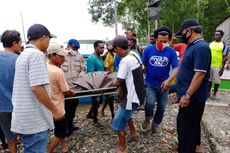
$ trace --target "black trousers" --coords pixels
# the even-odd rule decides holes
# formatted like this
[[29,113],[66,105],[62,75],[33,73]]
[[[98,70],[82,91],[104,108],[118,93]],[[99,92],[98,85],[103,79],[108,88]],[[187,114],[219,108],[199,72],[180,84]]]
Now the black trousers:
[[107,97],[106,95],[106,99],[105,102],[103,106],[103,110],[105,110],[106,107],[109,103],[110,111],[113,119],[115,115],[114,112],[114,96],[108,95]]
[[201,128],[200,124],[204,110],[205,104],[205,102],[197,102],[191,101],[188,107],[183,108],[179,108],[178,116],[177,117],[177,123],[178,143],[178,152],[181,153],[195,153],[195,151],[196,145],[200,145],[201,143]]
[[67,129],[71,129],[73,126],[73,120],[75,116],[76,109],[79,103],[79,99],[67,99],[69,100],[65,100],[65,115],[67,122]]
[[102,100],[102,96],[98,96],[96,97],[92,97],[92,109],[91,107],[92,111],[93,116],[92,114],[94,122],[98,122],[97,115],[98,117],[98,111],[100,103]]
[[7,145],[5,141],[5,136],[3,132],[1,126],[0,128],[0,139],[2,143],[2,146],[6,146]]

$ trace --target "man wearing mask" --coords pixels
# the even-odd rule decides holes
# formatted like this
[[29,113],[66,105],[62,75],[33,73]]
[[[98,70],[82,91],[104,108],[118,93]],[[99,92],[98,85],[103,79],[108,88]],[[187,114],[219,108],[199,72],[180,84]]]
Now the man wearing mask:
[[[65,79],[68,81],[75,81],[79,78],[86,74],[86,67],[85,65],[83,56],[79,53],[80,44],[78,40],[74,39],[70,39],[68,42],[67,47],[67,49],[69,52],[65,59],[65,62],[61,65],[61,69],[63,70],[65,75]],[[67,134],[68,136],[72,134],[75,131],[79,129],[78,127],[73,124],[73,120],[75,116],[76,109],[79,103],[79,99],[66,99],[65,102],[65,108],[67,123]]]
[[209,86],[209,96],[211,96],[212,79],[214,82],[214,90],[213,97],[216,97],[220,83],[220,77],[223,73],[225,64],[227,60],[228,47],[227,46],[222,40],[224,33],[222,30],[216,30],[214,37],[214,41],[210,43],[209,48],[210,46],[212,56],[211,67],[210,79]]
[[[154,36],[156,39],[156,45],[150,45],[144,49],[144,53],[142,57],[143,64],[145,65],[146,73],[145,81],[146,87],[146,92],[145,115],[145,119],[140,128],[144,131],[151,130],[155,131],[162,121],[164,114],[165,109],[168,102],[168,96],[170,84],[175,78],[178,71],[178,58],[174,49],[168,46],[169,41],[172,36],[172,32],[166,27],[160,27],[154,32]],[[157,108],[154,114],[154,108],[157,102]],[[172,65],[172,72],[169,76],[170,68]],[[153,119],[150,127],[150,119]]]
[[179,100],[179,110],[177,118],[178,147],[178,153],[187,153],[202,152],[201,145],[200,126],[200,122],[202,117],[205,105],[208,95],[208,82],[210,73],[211,55],[210,49],[208,45],[201,36],[201,26],[197,20],[189,19],[183,21],[180,27],[180,31],[175,34],[181,37],[183,42],[188,44],[186,51],[185,51],[177,77],[176,89]]

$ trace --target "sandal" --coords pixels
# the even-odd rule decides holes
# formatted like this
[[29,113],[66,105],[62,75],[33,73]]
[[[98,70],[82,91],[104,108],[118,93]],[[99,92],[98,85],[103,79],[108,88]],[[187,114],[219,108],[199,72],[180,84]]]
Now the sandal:
[[75,146],[76,142],[75,141],[71,143],[70,142],[68,148],[66,149],[61,150],[61,153],[68,153],[68,151],[69,151]]
[[117,147],[112,149],[111,148],[110,153],[128,153],[126,148],[124,151],[121,151],[121,147]]
[[132,135],[128,135],[127,138],[127,142],[130,142],[135,141],[139,138],[138,137],[137,135],[133,136]]
[[149,129],[150,131],[150,122],[148,121],[144,121],[141,125],[141,130],[144,132],[148,131]]
[[103,126],[97,121],[98,122],[94,122],[94,126],[98,128]]

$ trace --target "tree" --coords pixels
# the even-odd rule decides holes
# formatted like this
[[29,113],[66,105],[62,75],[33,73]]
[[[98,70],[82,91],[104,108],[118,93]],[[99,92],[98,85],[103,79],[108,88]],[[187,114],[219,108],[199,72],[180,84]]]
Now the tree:
[[[202,25],[203,29],[203,33],[206,40],[211,41],[216,27],[221,23],[223,19],[230,15],[230,0],[168,0],[161,0],[160,3],[161,6],[159,26],[167,26],[172,29],[173,32],[177,31],[181,22],[185,19],[192,18],[197,18]],[[138,38],[146,38],[149,24],[153,27],[153,21],[148,22],[148,11],[147,7],[149,3],[149,0],[121,0],[118,3],[117,8],[118,22],[121,23],[124,29],[131,28],[137,33]],[[114,0],[89,0],[89,12],[92,16],[92,22],[99,22],[100,19],[105,26],[113,26],[115,22],[114,15]],[[152,27],[151,31],[155,30]]]
[[[148,0],[121,0],[120,2],[116,2],[118,3],[117,8],[117,15],[119,23],[121,23],[124,30],[125,29],[130,28],[134,30],[134,32],[136,32],[138,37],[142,36],[143,34],[145,38],[146,37],[147,29],[148,18],[147,17],[147,4]],[[90,1],[89,2],[89,12],[92,16],[92,21],[95,22],[99,22],[99,19],[106,26],[113,26],[115,22],[114,13],[115,13],[114,8],[114,0],[92,0]]]
[[201,21],[201,22],[203,26],[203,30],[204,36],[207,41],[209,41],[213,40],[213,36],[216,28],[224,19],[230,15],[230,7],[227,5],[230,4],[230,0],[207,0],[206,6],[204,10],[203,9],[205,18]]
[[172,29],[173,32],[177,31],[182,20],[183,21],[185,19],[192,18],[196,18],[197,12],[197,6],[195,0],[188,0],[190,1],[184,0],[174,0],[173,2],[169,0],[162,0],[161,3],[160,22],[161,27],[162,25],[167,26]]

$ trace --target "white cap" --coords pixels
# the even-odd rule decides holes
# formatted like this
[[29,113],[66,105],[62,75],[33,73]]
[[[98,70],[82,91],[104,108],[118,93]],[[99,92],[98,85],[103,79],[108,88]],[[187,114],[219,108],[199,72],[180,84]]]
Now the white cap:
[[65,56],[69,53],[68,52],[67,50],[63,48],[64,47],[56,43],[54,44],[50,44],[47,50],[47,53],[48,55],[56,53],[57,54],[61,56]]

